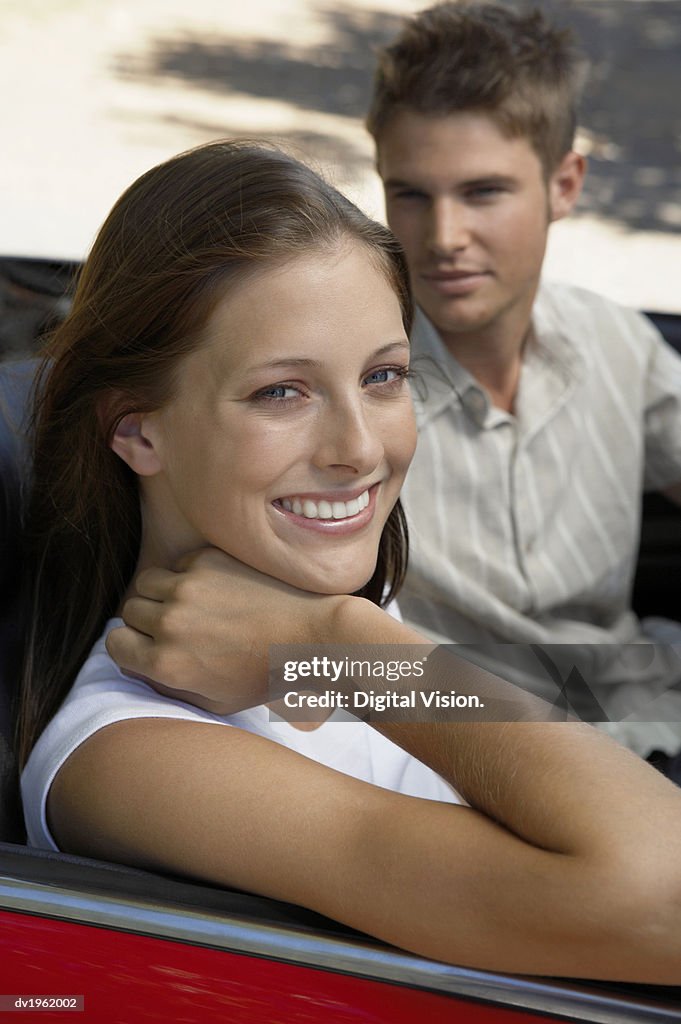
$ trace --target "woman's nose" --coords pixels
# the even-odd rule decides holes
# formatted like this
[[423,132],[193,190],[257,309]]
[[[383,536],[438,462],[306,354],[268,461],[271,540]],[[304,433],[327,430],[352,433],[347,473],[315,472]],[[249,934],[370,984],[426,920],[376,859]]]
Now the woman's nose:
[[379,465],[384,455],[384,445],[378,425],[358,397],[355,401],[331,406],[325,410],[323,421],[320,425],[315,448],[314,463],[321,469],[345,467],[357,476],[369,475]]

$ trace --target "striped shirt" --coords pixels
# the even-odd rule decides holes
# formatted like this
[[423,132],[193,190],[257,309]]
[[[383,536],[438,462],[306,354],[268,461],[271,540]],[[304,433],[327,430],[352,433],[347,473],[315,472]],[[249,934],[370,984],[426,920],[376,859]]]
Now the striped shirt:
[[[649,643],[629,606],[640,528],[640,500],[642,489],[663,489],[681,481],[681,359],[644,317],[585,290],[544,282],[536,300],[513,414],[494,408],[486,391],[449,353],[432,324],[418,311],[412,337],[419,443],[403,494],[411,538],[410,570],[399,603],[405,619],[437,640],[485,646],[474,659],[520,682],[536,676],[536,656],[525,647],[511,650],[499,645],[576,644],[569,653],[609,717],[626,717],[636,705],[636,717],[681,718],[681,695],[663,693],[681,677],[681,659],[674,650],[639,651],[636,658],[623,645]],[[663,694],[654,711],[643,709],[658,692]],[[681,726],[676,726],[673,744],[681,745]],[[542,669],[540,692],[550,695]]]

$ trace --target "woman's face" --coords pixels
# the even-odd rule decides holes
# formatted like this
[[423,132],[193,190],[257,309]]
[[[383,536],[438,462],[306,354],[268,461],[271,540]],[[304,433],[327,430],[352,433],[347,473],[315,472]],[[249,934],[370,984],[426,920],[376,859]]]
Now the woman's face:
[[183,361],[177,393],[165,407],[143,418],[142,433],[155,450],[160,470],[143,481],[145,536],[168,561],[208,543],[269,575],[300,588],[321,593],[350,593],[364,585],[373,574],[381,531],[398,495],[415,446],[415,425],[406,374],[410,355],[397,296],[362,244],[349,241],[333,253],[321,251],[274,270],[259,273],[227,293],[208,322],[205,343]]

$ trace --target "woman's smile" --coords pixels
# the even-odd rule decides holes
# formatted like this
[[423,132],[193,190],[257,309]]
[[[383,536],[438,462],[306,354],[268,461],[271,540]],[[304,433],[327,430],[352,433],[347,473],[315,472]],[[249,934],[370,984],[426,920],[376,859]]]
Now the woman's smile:
[[381,483],[366,487],[344,497],[340,497],[338,492],[323,494],[302,494],[276,500],[273,504],[275,509],[294,525],[300,528],[317,530],[334,535],[352,533],[365,527],[373,518],[376,506],[376,493]]

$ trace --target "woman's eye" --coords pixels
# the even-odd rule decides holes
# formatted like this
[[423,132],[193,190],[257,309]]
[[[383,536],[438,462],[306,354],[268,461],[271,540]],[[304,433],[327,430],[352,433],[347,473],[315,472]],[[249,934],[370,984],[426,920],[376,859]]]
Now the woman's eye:
[[389,367],[383,368],[373,371],[364,379],[364,384],[386,384],[388,385],[393,383],[402,382],[407,376],[409,371],[407,367]]
[[257,392],[254,398],[257,400],[279,402],[293,401],[300,397],[301,393],[298,388],[287,384],[278,384],[263,389]]

